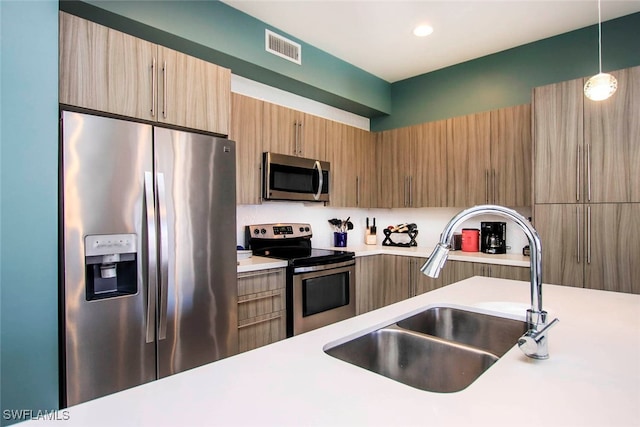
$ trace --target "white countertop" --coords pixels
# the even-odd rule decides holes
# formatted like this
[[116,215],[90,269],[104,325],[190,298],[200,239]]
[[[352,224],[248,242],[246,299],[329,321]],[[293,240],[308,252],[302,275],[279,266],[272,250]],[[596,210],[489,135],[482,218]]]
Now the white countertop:
[[549,333],[550,359],[543,361],[528,359],[515,346],[465,390],[454,393],[435,393],[418,390],[328,356],[322,351],[325,345],[358,336],[433,305],[452,305],[472,308],[477,311],[513,312],[508,317],[522,318],[530,296],[528,282],[481,277],[474,277],[428,293],[289,339],[154,382],[70,408],[64,426],[206,426],[211,425],[286,426],[314,425],[331,426],[484,425],[499,426],[623,426],[640,425],[640,295],[587,290],[561,286],[543,285],[543,301],[550,316],[561,320]]
[[287,266],[287,261],[257,256],[251,256],[251,257],[241,260],[237,262],[237,272],[241,273],[262,270],[273,268],[281,268]]

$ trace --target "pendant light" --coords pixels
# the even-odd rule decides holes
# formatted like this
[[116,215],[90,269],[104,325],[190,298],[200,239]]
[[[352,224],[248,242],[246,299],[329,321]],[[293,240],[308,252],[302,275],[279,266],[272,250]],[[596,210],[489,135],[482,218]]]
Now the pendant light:
[[584,86],[584,93],[586,97],[592,100],[597,101],[605,100],[614,94],[617,88],[617,81],[613,75],[602,72],[601,23],[601,2],[598,0],[598,44],[599,66],[599,73],[588,80]]

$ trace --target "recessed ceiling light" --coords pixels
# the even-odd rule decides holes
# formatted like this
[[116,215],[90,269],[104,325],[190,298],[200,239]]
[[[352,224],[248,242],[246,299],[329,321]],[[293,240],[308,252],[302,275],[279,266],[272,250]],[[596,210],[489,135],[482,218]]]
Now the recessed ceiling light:
[[433,33],[434,29],[430,26],[425,24],[426,25],[419,25],[414,28],[413,33],[415,36],[420,37],[424,37],[429,35]]

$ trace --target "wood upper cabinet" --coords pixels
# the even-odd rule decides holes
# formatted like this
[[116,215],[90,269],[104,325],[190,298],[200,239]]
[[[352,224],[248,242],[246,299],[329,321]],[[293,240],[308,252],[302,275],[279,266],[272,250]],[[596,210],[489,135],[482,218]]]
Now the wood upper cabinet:
[[264,103],[264,109],[263,118],[264,122],[263,135],[263,147],[265,151],[320,160],[327,160],[326,141],[325,137],[327,120],[282,106],[270,103]]
[[203,130],[225,135],[229,135],[229,115],[231,100],[230,84],[231,76],[230,70],[185,54],[158,45],[158,121],[183,127]]
[[378,183],[378,208],[395,208],[410,207],[412,201],[411,182],[415,165],[413,156],[415,139],[411,138],[411,127],[405,127],[377,133],[376,150],[377,163],[380,176]]
[[229,133],[230,87],[230,70],[226,69],[196,58],[174,51],[66,13],[60,11],[59,52],[59,103],[66,104],[114,114],[170,124],[225,135]]
[[337,122],[327,121],[326,129],[327,151],[327,157],[331,164],[331,189],[330,202],[331,206],[350,207],[373,207],[375,202],[375,194],[377,190],[375,180],[375,146],[370,132]]
[[151,120],[155,104],[155,93],[153,89],[153,83],[155,76],[153,66],[157,51],[156,45],[123,33],[61,11],[59,17],[59,102],[65,104],[132,117]]
[[452,118],[447,120],[447,181],[448,195],[447,200],[449,206],[466,207],[489,202],[490,181],[492,176],[490,168],[490,140],[491,136],[490,123],[490,112]]
[[489,192],[490,196],[488,202],[508,206],[531,206],[532,201],[531,196],[532,141],[531,130],[531,104],[525,104],[491,111],[491,163],[490,168],[491,172]]
[[533,93],[533,111],[534,121],[533,125],[534,145],[534,179],[535,203],[573,203],[583,200],[582,188],[583,176],[583,83],[582,78],[565,82],[534,88]]
[[618,79],[618,91],[610,98],[603,101],[592,101],[584,98],[584,143],[586,178],[586,188],[584,188],[586,201],[595,203],[608,202],[640,202],[640,66],[610,73]]
[[610,99],[602,101],[592,101],[584,97],[583,89],[584,79],[579,79],[534,89],[535,181],[535,203],[589,203],[640,202],[640,146],[640,90],[640,66],[610,73],[618,79],[618,90]]
[[229,138],[236,142],[236,196],[237,204],[261,204],[262,137],[263,123],[262,118],[264,102],[254,98],[232,93],[231,124]]
[[447,132],[446,121],[429,122],[410,127],[413,151],[412,158],[415,165],[412,172],[413,178],[411,182],[411,207],[447,207],[447,173],[446,169],[447,159],[447,149],[446,138]]

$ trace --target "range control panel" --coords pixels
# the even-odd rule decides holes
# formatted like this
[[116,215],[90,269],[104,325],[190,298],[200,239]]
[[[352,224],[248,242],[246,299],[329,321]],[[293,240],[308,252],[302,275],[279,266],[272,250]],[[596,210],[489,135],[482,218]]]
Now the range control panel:
[[312,236],[312,232],[310,224],[302,223],[276,223],[274,224],[266,224],[250,225],[246,227],[248,233],[248,237],[252,239],[276,239],[297,238],[306,237],[310,238]]

